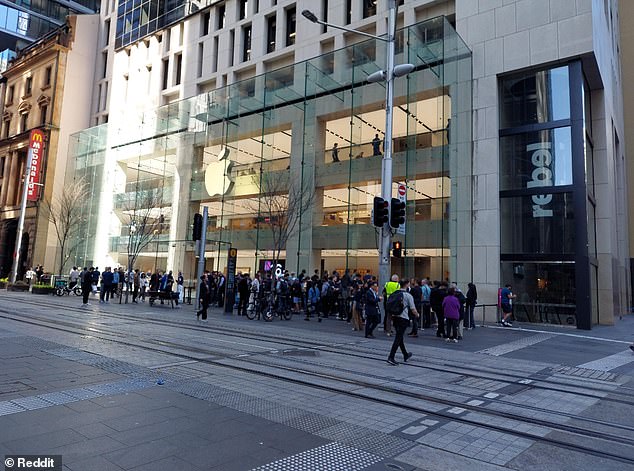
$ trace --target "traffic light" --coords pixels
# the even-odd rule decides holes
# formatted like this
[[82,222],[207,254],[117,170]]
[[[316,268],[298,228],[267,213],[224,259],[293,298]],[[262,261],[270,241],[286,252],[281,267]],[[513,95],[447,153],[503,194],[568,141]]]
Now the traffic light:
[[401,225],[405,223],[405,202],[402,201],[396,198],[391,198],[390,222],[390,226],[395,229]]
[[399,241],[393,241],[393,248],[392,253],[393,257],[397,258],[401,258],[402,254],[402,243]]
[[192,235],[193,240],[199,240],[202,238],[202,234],[203,218],[201,214],[197,213],[194,216],[193,232]]
[[374,197],[373,212],[373,222],[374,226],[381,227],[388,221],[388,202],[380,197]]

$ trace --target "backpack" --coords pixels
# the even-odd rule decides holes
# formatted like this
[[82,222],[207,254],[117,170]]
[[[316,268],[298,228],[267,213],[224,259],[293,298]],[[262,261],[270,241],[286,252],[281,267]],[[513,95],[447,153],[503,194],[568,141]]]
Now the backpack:
[[400,316],[405,309],[404,298],[403,292],[399,290],[395,292],[389,296],[386,302],[386,314],[393,316]]

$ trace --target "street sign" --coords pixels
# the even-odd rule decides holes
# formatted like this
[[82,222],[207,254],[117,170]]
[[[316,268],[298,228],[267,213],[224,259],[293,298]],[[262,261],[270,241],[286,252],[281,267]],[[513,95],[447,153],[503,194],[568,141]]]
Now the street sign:
[[[406,204],[406,193],[407,189],[405,184],[401,184],[399,183],[398,185],[397,196],[400,201]],[[397,234],[405,235],[406,233],[406,224],[404,223],[400,225],[399,226],[396,231]]]

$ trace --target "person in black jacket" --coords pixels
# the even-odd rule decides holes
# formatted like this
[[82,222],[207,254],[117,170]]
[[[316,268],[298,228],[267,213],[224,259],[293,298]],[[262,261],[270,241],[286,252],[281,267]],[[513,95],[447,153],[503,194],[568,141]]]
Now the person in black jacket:
[[439,337],[447,338],[445,331],[445,321],[443,311],[442,303],[447,294],[447,284],[444,282],[434,281],[434,288],[432,288],[430,295],[430,302],[431,308],[436,315],[438,326],[436,336]]
[[477,292],[476,285],[471,282],[468,285],[468,290],[466,296],[466,306],[465,325],[469,330],[476,327],[474,317],[474,310],[477,303]]
[[[422,312],[422,308],[423,294],[421,285],[417,279],[413,279],[411,284],[410,293],[413,297],[416,310],[420,313]],[[418,332],[419,328],[420,318],[412,315],[409,317],[412,321],[412,329],[408,336],[413,337],[418,337]],[[420,328],[421,331],[425,329]]]
[[201,306],[201,309],[196,312],[197,320],[199,320],[202,314],[202,321],[207,323],[207,310],[209,305],[210,299],[210,293],[207,274],[203,274],[201,277],[200,282],[199,298]]
[[370,282],[370,286],[365,295],[365,313],[366,317],[365,328],[365,338],[374,338],[373,331],[380,322],[381,320],[380,308],[379,308],[382,298],[378,293],[378,286],[377,282]]

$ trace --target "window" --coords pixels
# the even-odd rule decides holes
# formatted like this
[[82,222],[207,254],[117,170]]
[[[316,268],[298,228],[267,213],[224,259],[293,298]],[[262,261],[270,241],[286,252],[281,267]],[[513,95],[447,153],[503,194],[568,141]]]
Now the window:
[[229,66],[233,66],[234,64],[234,57],[235,37],[235,32],[232,28],[232,30],[230,30],[230,35],[229,56]]
[[4,176],[4,168],[6,157],[5,158],[4,156],[0,158],[0,178],[3,178]]
[[184,25],[182,22],[179,26],[179,40],[178,45],[181,46],[183,45],[184,33]]
[[48,107],[47,105],[43,105],[40,109],[40,125],[43,126],[47,123],[47,115]]
[[24,132],[27,130],[28,120],[28,113],[25,113],[21,115],[20,128],[20,132]]
[[226,9],[225,4],[221,4],[216,8],[217,22],[217,29],[223,29],[225,26],[225,19]]
[[44,86],[46,87],[51,85],[52,73],[52,66],[48,66],[45,70]]
[[110,19],[107,19],[104,24],[104,46],[108,46],[109,42],[110,30]]
[[162,62],[163,79],[162,82],[162,90],[164,90],[168,88],[168,82],[169,74],[168,76],[169,66],[169,59],[164,59]]
[[293,7],[286,10],[286,46],[290,46],[295,44],[296,28],[296,9]]
[[248,6],[248,0],[239,0],[239,20],[245,19],[247,14]]
[[171,28],[168,27],[165,31],[165,50],[166,52],[170,50],[171,46]]
[[363,0],[363,18],[367,18],[376,15],[377,8],[376,4],[377,0]]
[[350,24],[352,19],[352,0],[346,0],[346,9],[345,11],[346,15],[346,19],[345,24]]
[[201,33],[201,37],[206,36],[209,32],[210,14],[209,10],[201,16],[201,27],[200,29]]
[[570,118],[570,95],[568,66],[543,71],[535,72],[505,79],[502,83],[502,104],[500,114],[500,128],[502,129],[516,126],[554,121]]
[[251,25],[245,25],[242,29],[242,61],[245,62],[251,60],[251,41],[252,29]]
[[[329,7],[328,0],[322,0],[322,17],[324,22],[328,22],[328,11]],[[322,25],[322,33],[324,33],[328,30],[326,25]]]
[[33,78],[31,77],[27,77],[25,87],[25,94],[26,96],[30,96],[32,94],[32,90]]
[[259,11],[259,0],[254,0],[254,14],[257,14]]
[[14,97],[15,86],[13,85],[12,85],[8,88],[7,93],[7,103],[5,104],[9,105],[13,103]]
[[182,54],[179,54],[175,56],[176,61],[175,80],[175,85],[179,85],[181,84],[182,66]]
[[275,50],[276,42],[276,16],[274,15],[267,18],[267,53],[273,52]]
[[103,53],[102,54],[102,78],[106,78],[107,72],[108,54],[109,53],[105,52]]
[[10,120],[5,120],[3,123],[3,132],[2,134],[5,139],[9,137],[10,125]]
[[213,38],[213,46],[212,71],[213,73],[217,72],[218,64],[218,56],[219,40],[217,36]]

